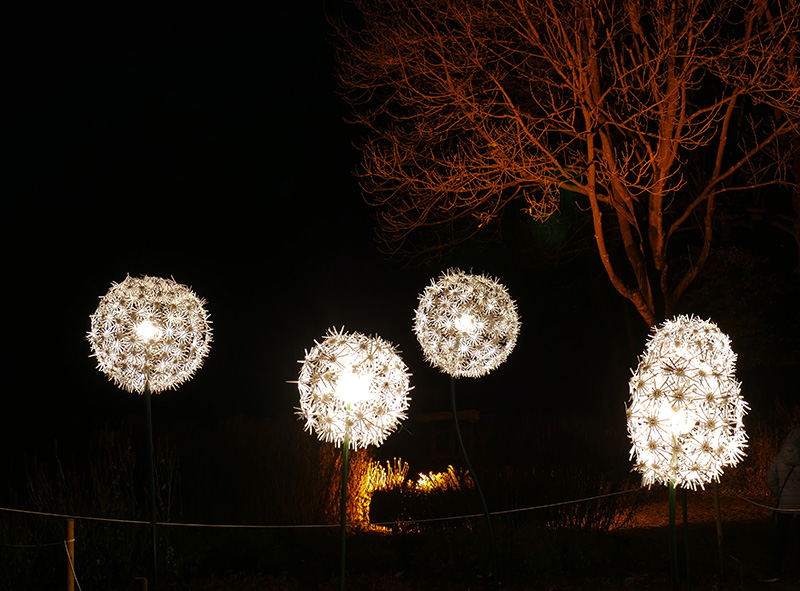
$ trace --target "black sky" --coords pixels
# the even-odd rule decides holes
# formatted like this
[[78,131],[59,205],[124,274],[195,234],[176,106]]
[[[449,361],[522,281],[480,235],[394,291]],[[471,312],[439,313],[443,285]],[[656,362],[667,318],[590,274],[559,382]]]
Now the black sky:
[[598,268],[581,277],[536,269],[502,248],[482,256],[463,254],[430,268],[403,269],[377,252],[370,215],[352,173],[358,158],[351,144],[356,132],[342,121],[346,110],[334,91],[333,58],[322,2],[278,4],[250,13],[230,9],[170,14],[112,7],[101,13],[57,12],[28,13],[15,19],[7,92],[11,94],[3,211],[5,332],[2,426],[4,450],[11,455],[47,447],[53,438],[90,430],[100,422],[140,411],[141,399],[118,389],[96,370],[84,337],[99,297],[128,274],[170,276],[206,299],[216,337],[205,366],[179,391],[161,394],[153,405],[157,420],[209,420],[224,415],[292,413],[296,402],[297,360],[332,326],[379,335],[398,345],[413,375],[412,412],[439,409],[448,381],[425,364],[410,328],[418,294],[440,271],[454,264],[500,278],[517,301],[523,324],[518,349],[494,375],[462,385],[464,404],[490,413],[584,405],[589,412],[621,410],[627,395],[626,376],[647,330],[612,290]]

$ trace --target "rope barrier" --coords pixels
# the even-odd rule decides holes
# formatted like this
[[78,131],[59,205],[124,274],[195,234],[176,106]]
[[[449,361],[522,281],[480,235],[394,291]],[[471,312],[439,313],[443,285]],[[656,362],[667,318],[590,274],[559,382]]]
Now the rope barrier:
[[[323,524],[297,525],[264,525],[242,524],[219,524],[168,522],[156,522],[162,526],[202,528],[261,529],[308,529],[331,528],[339,527],[339,525]],[[35,511],[12,508],[0,507],[0,511],[42,516],[92,521],[149,525],[150,521],[116,519]],[[522,512],[580,503],[638,491],[645,487],[632,489],[573,500],[515,509],[491,512],[490,515],[498,515]],[[459,520],[485,516],[483,513],[456,516],[374,523],[371,525],[406,525],[410,523],[420,523],[450,520]]]
[[[605,498],[625,494],[642,490],[643,486],[639,488],[616,492],[573,500],[528,507],[508,510],[490,512],[490,515],[499,515],[515,513],[557,507]],[[484,517],[484,513],[469,514],[457,516],[434,518],[408,520],[389,522],[382,522],[372,523],[372,525],[382,526],[395,525],[406,525],[416,523],[434,522],[450,520],[458,520],[479,517]]]
[[493,514],[505,514],[540,509],[549,508],[571,504],[574,504],[625,494],[632,492],[637,492],[646,487],[640,487],[635,489],[630,489],[613,493],[608,493],[591,497],[588,497],[574,500],[531,507],[494,512]]
[[772,511],[778,511],[782,513],[800,514],[800,509],[779,509],[773,505],[765,505],[744,497],[737,494],[736,497],[749,503],[755,506],[766,509]]
[[141,524],[149,524],[149,521],[132,520],[128,520],[109,518],[104,518],[85,516],[80,516],[67,514],[35,511],[21,509],[0,507],[0,511],[42,516],[72,519],[78,519],[88,521],[96,521],[118,523]]
[[[0,544],[0,547],[17,548],[40,548],[60,546],[65,541],[59,541],[59,542],[36,544]],[[73,542],[76,540],[72,539],[73,540],[66,540],[66,542]]]
[[[219,524],[168,522],[157,522],[161,526],[202,528],[257,529],[315,529],[340,527],[337,525],[318,524],[306,525],[264,525],[242,524]],[[489,515],[504,515],[551,508],[593,501],[640,491],[647,487],[631,489],[565,501],[507,510],[493,511]],[[50,512],[35,511],[4,507],[0,507],[0,511],[40,516],[103,522],[148,525],[149,521],[84,516]],[[370,523],[375,526],[410,525],[408,524],[461,520],[484,517],[484,513],[475,513],[455,516],[431,518]],[[41,548],[59,546],[63,546],[67,552],[69,563],[79,591],[81,591],[68,549],[68,543],[76,541],[72,539],[52,543],[34,544],[0,544],[0,547],[19,548]],[[775,507],[762,504],[740,495],[734,495],[738,498],[758,507],[773,511]],[[800,513],[800,510],[784,509],[781,512],[792,513]]]
[[[171,522],[156,522],[160,526],[196,527],[219,528],[264,529],[292,529],[315,528],[327,528],[340,527],[337,525],[330,525],[326,524],[318,525],[264,525],[242,524],[214,524]],[[58,513],[26,510],[14,508],[0,507],[0,511],[40,516],[91,521],[132,524],[141,525],[149,525],[150,521],[136,520],[132,520],[86,516]],[[50,545],[59,545],[60,543]]]
[[[160,526],[175,527],[231,529],[314,529],[335,528],[340,526],[332,524],[277,525],[239,524],[217,524],[173,522],[156,522]],[[513,509],[490,512],[490,515],[504,515],[551,508],[592,501],[642,491],[645,487],[631,489],[565,501]],[[148,525],[149,521],[107,518],[35,511],[4,507],[0,507],[0,511],[42,516],[93,521]],[[407,525],[411,524],[470,519],[484,516],[484,512],[454,516],[402,520],[370,523],[376,526]],[[756,506],[773,511],[775,507],[761,504],[736,494],[735,496]],[[45,547],[62,544],[58,543],[35,545],[15,545],[1,544],[7,547]],[[800,513],[800,510],[782,509],[781,512],[792,513]]]

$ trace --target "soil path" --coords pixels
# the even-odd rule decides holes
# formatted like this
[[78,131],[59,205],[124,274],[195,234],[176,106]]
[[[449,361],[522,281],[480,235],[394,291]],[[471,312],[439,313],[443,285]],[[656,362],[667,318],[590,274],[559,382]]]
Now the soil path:
[[[772,511],[770,498],[746,499],[742,497],[720,493],[720,513],[723,523],[736,523],[761,522],[768,520]],[[669,521],[668,506],[668,493],[664,487],[654,487],[648,491],[642,491],[642,498],[638,509],[626,528],[658,527],[668,526]],[[716,523],[713,492],[710,490],[686,491],[687,520],[689,524]],[[682,510],[683,490],[677,489],[677,523],[682,523],[683,517]]]

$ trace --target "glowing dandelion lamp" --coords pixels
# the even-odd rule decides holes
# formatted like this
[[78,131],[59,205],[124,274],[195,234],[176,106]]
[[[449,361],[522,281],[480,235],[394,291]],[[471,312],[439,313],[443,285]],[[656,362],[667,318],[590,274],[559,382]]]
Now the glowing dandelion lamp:
[[435,367],[455,378],[464,377],[480,377],[491,372],[504,362],[515,347],[520,325],[515,303],[510,297],[505,287],[493,279],[482,275],[468,274],[459,270],[449,270],[427,287],[419,297],[419,304],[415,314],[414,331],[427,361]]
[[319,439],[343,447],[340,514],[341,556],[340,588],[344,590],[345,561],[347,473],[350,447],[355,450],[371,445],[380,446],[405,418],[409,403],[410,373],[393,345],[377,336],[369,337],[357,332],[351,333],[330,329],[323,340],[306,353],[300,371],[298,383],[300,405],[298,413],[305,422],[305,429],[316,434]]
[[414,331],[426,359],[431,365],[450,375],[451,404],[457,436],[467,468],[476,486],[484,511],[491,540],[495,572],[497,568],[497,559],[490,514],[479,483],[468,457],[460,432],[455,393],[455,379],[462,377],[481,377],[491,372],[505,361],[516,345],[520,324],[515,302],[510,297],[505,287],[496,280],[483,275],[467,273],[457,269],[450,269],[424,289],[420,295],[414,321]]
[[204,307],[205,302],[193,293],[191,289],[170,279],[146,276],[135,278],[128,276],[121,284],[113,283],[90,318],[91,327],[87,337],[99,369],[121,388],[129,392],[144,395],[148,442],[154,589],[158,584],[155,484],[151,402],[151,392],[156,393],[175,388],[190,379],[201,366],[210,349],[212,334],[209,317]]
[[740,393],[740,384],[735,377],[736,356],[730,345],[730,339],[713,322],[690,316],[678,316],[663,323],[653,331],[629,383],[630,399],[626,409],[628,434],[632,444],[630,457],[635,460],[635,470],[642,474],[644,485],[663,484],[669,486],[671,549],[674,582],[677,561],[674,556],[675,490],[677,486],[694,490],[710,482],[717,483],[725,467],[736,465],[743,458],[747,440],[742,420],[749,408]]

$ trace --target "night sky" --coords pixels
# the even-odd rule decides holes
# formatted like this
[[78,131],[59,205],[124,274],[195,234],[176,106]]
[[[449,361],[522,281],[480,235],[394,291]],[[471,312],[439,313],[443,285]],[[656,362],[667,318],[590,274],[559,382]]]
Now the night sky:
[[21,15],[16,22],[10,73],[7,148],[3,211],[5,332],[0,443],[11,462],[30,452],[47,452],[54,438],[79,438],[99,425],[141,412],[141,398],[118,389],[96,369],[85,336],[99,297],[128,274],[172,277],[205,299],[213,322],[214,342],[205,364],[188,384],[155,397],[153,411],[156,424],[178,421],[210,421],[233,415],[267,416],[295,412],[298,360],[331,326],[381,336],[398,346],[412,374],[411,414],[447,409],[447,379],[425,363],[410,327],[419,292],[451,265],[498,277],[517,302],[523,325],[516,351],[494,374],[480,380],[460,380],[461,405],[489,413],[586,411],[616,416],[623,423],[629,371],[644,343],[648,328],[611,288],[597,261],[563,270],[540,268],[502,243],[483,251],[466,249],[429,267],[404,268],[377,251],[370,208],[363,202],[354,175],[357,131],[343,122],[346,107],[336,94],[333,57],[321,2],[274,5],[259,12],[189,12],[177,14],[108,8],[108,13],[53,12]]

